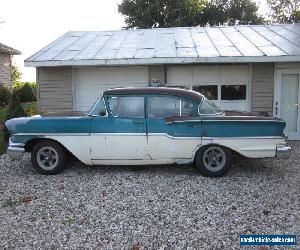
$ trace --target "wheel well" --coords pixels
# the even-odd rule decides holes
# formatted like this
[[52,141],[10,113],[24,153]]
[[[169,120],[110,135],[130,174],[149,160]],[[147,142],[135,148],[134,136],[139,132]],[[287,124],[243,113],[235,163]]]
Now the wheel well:
[[233,149],[221,144],[215,143],[211,143],[207,144],[204,144],[199,147],[196,151],[194,158],[195,161],[195,158],[199,150],[203,149],[204,147],[211,146],[220,146],[227,149],[231,151],[233,157],[234,156],[242,156],[241,154],[234,150]]
[[72,155],[72,153],[63,145],[59,142],[55,140],[51,139],[43,138],[34,138],[36,139],[32,139],[25,143],[25,147],[24,147],[26,152],[31,152],[34,146],[35,145],[39,142],[44,141],[51,141],[57,143],[65,149],[65,151]]

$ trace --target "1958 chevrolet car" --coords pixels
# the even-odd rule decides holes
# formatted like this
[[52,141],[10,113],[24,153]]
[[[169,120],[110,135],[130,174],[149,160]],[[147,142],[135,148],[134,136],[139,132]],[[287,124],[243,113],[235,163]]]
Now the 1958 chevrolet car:
[[237,153],[248,158],[263,158],[267,157],[288,158],[292,149],[286,143],[286,138],[283,133],[286,123],[282,120],[270,117],[227,115],[201,94],[193,91],[173,88],[157,87],[149,87],[147,88],[122,88],[105,90],[96,102],[87,115],[74,117],[42,117],[18,118],[7,121],[6,124],[11,136],[7,152],[11,158],[16,160],[20,159],[25,151],[31,152],[31,159],[33,167],[42,174],[57,174],[63,170],[69,154],[72,154],[87,165],[127,165],[180,164],[193,163],[203,176],[223,176],[232,164],[232,153]]

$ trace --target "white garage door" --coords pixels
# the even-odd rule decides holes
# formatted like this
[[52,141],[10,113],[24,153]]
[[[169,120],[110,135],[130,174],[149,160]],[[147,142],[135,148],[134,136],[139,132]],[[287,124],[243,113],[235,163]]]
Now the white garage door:
[[98,67],[78,68],[74,69],[73,75],[74,83],[74,94],[75,98],[74,109],[77,111],[81,111],[85,112],[89,110],[91,106],[96,100],[103,91],[109,88],[124,87],[135,87],[148,86],[148,66],[135,66],[133,67]]
[[201,93],[213,101],[224,110],[233,110],[250,111],[251,107],[251,102],[250,98],[251,94],[250,87],[250,73],[249,65],[246,64],[242,65],[206,65],[184,66],[168,66],[168,86],[173,86],[184,87],[188,89],[192,89]]

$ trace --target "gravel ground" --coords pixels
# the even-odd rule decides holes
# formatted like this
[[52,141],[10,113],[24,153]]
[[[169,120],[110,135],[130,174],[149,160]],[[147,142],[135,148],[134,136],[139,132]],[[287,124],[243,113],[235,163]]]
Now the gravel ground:
[[292,158],[286,161],[258,160],[238,160],[225,177],[212,179],[201,176],[190,166],[87,167],[75,160],[69,162],[69,168],[58,176],[43,176],[36,173],[31,167],[29,153],[19,162],[11,162],[7,155],[0,156],[0,248],[47,249],[67,248],[132,249],[234,249],[239,248],[239,234],[297,234],[299,239],[299,217],[300,143],[292,143],[294,150]]

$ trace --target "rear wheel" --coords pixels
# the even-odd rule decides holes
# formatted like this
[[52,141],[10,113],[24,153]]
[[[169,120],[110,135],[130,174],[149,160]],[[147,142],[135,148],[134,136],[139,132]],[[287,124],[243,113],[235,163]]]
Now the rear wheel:
[[42,141],[41,141],[34,145],[34,146],[31,153],[31,161],[33,166],[39,173],[47,175],[52,175],[57,174],[63,171],[64,170],[67,157],[65,149],[59,144],[53,141],[46,140]]
[[195,165],[199,171],[203,176],[214,177],[218,177],[222,176],[228,171],[232,164],[232,158],[231,151],[227,148],[217,145],[209,145],[201,148],[198,151],[195,158]]

